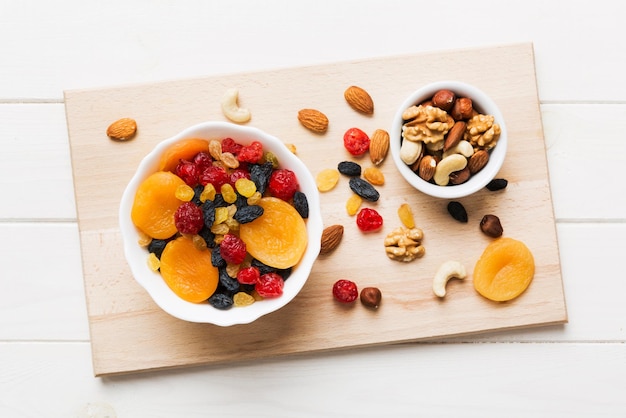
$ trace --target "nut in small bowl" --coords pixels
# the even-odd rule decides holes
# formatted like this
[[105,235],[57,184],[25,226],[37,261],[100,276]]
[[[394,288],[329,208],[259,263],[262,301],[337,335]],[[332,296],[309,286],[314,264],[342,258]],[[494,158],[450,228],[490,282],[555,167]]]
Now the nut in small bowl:
[[415,91],[401,104],[394,117],[390,133],[390,152],[397,168],[408,183],[425,194],[440,198],[458,198],[470,195],[484,188],[498,173],[505,159],[508,138],[506,126],[502,114],[494,101],[484,92],[472,85],[457,81],[439,81],[424,86]]
[[[265,315],[278,310],[290,302],[301,290],[308,278],[312,267],[320,252],[320,244],[323,227],[319,196],[314,178],[304,163],[277,138],[258,129],[226,122],[206,122],[188,128],[176,135],[159,143],[150,153],[143,158],[123,194],[119,210],[119,220],[125,255],[133,277],[148,293],[158,306],[171,315],[185,321],[226,326],[250,323]],[[211,295],[205,294],[202,299],[195,302],[182,297],[180,289],[174,290],[165,279],[164,262],[167,253],[180,255],[169,266],[187,262],[188,254],[197,252],[204,255],[193,259],[210,260],[201,264],[198,270],[211,270],[214,285],[230,290],[229,283],[237,285],[237,278],[216,277],[210,248],[195,245],[197,241],[207,242],[199,231],[194,235],[188,231],[182,232],[180,224],[176,225],[177,231],[168,239],[160,257],[160,272],[149,266],[148,260],[152,255],[145,246],[145,238],[149,234],[138,226],[135,210],[140,188],[152,177],[165,179],[164,186],[170,187],[173,180],[177,200],[179,191],[189,185],[180,176],[189,172],[175,170],[164,162],[171,160],[180,161],[182,144],[192,148],[206,139],[206,153],[219,158],[216,146],[209,149],[209,144],[220,140],[224,146],[226,137],[240,146],[250,146],[255,141],[261,144],[263,151],[272,153],[278,163],[278,169],[291,171],[297,180],[298,191],[305,195],[309,214],[299,217],[305,241],[298,238],[298,245],[302,250],[300,257],[287,266],[276,267],[277,272],[290,271],[280,292],[255,301],[249,283],[242,284],[241,290],[248,291],[246,302],[226,309],[219,309],[206,301]],[[289,216],[302,213],[275,194],[256,203],[238,203],[246,200],[243,195],[249,193],[236,188],[237,182],[230,176],[230,182],[235,184],[235,191],[241,194],[236,203],[229,204],[249,216],[255,211],[244,211],[240,209],[260,205],[266,210],[252,220],[237,219],[237,213],[227,215],[226,223],[212,224],[216,228],[212,236],[222,238],[211,243],[216,249],[227,240],[225,234],[230,234],[245,242],[244,233],[244,223],[249,237],[255,238],[253,224],[271,211],[278,216],[284,212]],[[221,253],[224,260],[245,255],[247,261],[241,262],[241,267],[259,255],[252,256],[252,244],[249,240],[243,254],[235,255],[241,247],[233,246]],[[282,261],[293,256],[293,245],[288,251],[277,254]],[[237,276],[236,271],[231,271],[232,263],[225,263],[224,270],[230,276]],[[256,248],[263,248],[268,237],[256,239]],[[230,200],[225,191],[233,192],[233,187],[222,189],[221,199]],[[230,213],[230,209],[224,205],[215,209],[215,217],[219,208],[222,214]],[[203,228],[207,228],[206,212],[199,218]],[[217,198],[199,196],[199,201],[215,202]],[[159,182],[159,187],[151,189],[149,194],[161,192],[163,188]],[[193,227],[193,216],[188,217],[185,227]],[[231,232],[221,232],[216,230],[227,225]],[[172,197],[168,194],[165,199],[156,199],[159,203],[164,200],[171,201]],[[230,153],[225,149],[219,149],[222,156]],[[302,195],[294,195],[293,200],[301,201]],[[180,208],[186,199],[180,197],[182,203],[173,205]],[[209,161],[209,167],[216,167],[216,161]],[[205,172],[214,176],[214,170]],[[171,243],[182,243],[173,246],[168,249]],[[189,201],[187,205],[193,205],[196,201]],[[229,238],[228,243],[237,241]],[[208,208],[200,206],[204,212]],[[202,236],[202,240],[194,239]]]

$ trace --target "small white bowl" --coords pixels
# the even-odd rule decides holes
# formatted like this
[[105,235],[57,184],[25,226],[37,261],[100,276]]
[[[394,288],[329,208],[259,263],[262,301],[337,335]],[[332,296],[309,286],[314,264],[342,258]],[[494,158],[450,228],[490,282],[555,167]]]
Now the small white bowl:
[[[301,290],[308,278],[312,267],[320,251],[321,234],[323,229],[319,195],[314,177],[301,160],[289,150],[279,139],[256,128],[237,125],[225,122],[205,122],[188,128],[173,137],[160,142],[140,163],[137,170],[124,191],[119,210],[119,221],[124,247],[125,256],[135,280],[146,290],[159,307],[174,317],[190,322],[209,323],[221,326],[229,326],[237,324],[247,324],[288,304]],[[191,138],[220,139],[229,137],[244,145],[248,144],[255,140],[263,144],[264,149],[275,154],[281,167],[292,170],[298,178],[300,189],[307,197],[309,208],[309,216],[306,222],[308,245],[302,258],[285,282],[283,293],[280,297],[262,300],[245,307],[233,307],[228,310],[220,310],[213,307],[207,302],[201,303],[192,303],[179,298],[166,284],[158,272],[151,271],[147,264],[148,252],[138,244],[140,236],[131,219],[130,215],[136,191],[141,182],[151,174],[156,171],[161,154],[168,148],[181,139]]]
[[[504,161],[507,149],[507,129],[501,111],[493,100],[481,90],[469,84],[457,81],[440,81],[425,85],[414,92],[402,103],[395,114],[390,132],[390,149],[394,163],[406,181],[421,192],[434,197],[447,199],[458,198],[470,195],[480,190],[495,178]],[[402,113],[408,108],[431,98],[437,90],[448,89],[456,93],[457,97],[467,97],[472,99],[473,107],[483,114],[493,115],[496,123],[500,125],[501,133],[496,146],[490,152],[490,157],[487,165],[463,184],[442,186],[425,181],[412,171],[408,165],[401,160],[400,155],[402,127],[404,123]]]

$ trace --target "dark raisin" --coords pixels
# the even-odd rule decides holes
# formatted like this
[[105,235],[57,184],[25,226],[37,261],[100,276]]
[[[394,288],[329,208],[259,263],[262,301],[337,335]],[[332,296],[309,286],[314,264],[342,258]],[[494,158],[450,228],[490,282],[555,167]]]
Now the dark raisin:
[[238,209],[235,213],[233,217],[236,221],[242,224],[248,223],[253,221],[263,214],[264,210],[262,206],[256,205],[249,205],[251,206],[246,206]]
[[148,246],[148,252],[153,253],[160,259],[162,253],[166,245],[169,241],[169,239],[164,240],[158,239],[153,239]]
[[250,178],[255,184],[259,193],[264,194],[269,182],[271,175],[273,171],[273,166],[271,162],[267,162],[263,164],[250,164]]
[[215,207],[211,205],[207,205],[206,202],[202,207],[204,223],[206,228],[210,228],[213,224],[215,220]]
[[235,204],[238,209],[244,208],[244,207],[248,206],[247,199],[247,198],[237,193],[237,198],[235,202]]
[[212,249],[211,256],[211,262],[213,266],[219,269],[225,267],[227,263],[226,262],[222,257],[220,251],[220,246],[217,246]]
[[240,283],[236,279],[229,276],[225,268],[219,268],[219,282],[222,287],[230,294],[234,294],[239,291],[240,287]]
[[361,166],[357,163],[350,161],[343,161],[338,164],[338,171],[342,174],[353,177],[355,176],[357,177],[361,175]]
[[276,268],[269,266],[260,261],[256,259],[252,259],[251,262],[251,266],[257,267],[259,270],[260,275],[267,274],[267,273],[276,272],[277,270]]
[[490,191],[496,191],[501,190],[507,187],[508,183],[509,182],[505,179],[501,178],[497,178],[490,181],[486,186],[486,188]]
[[198,234],[199,235],[204,239],[206,243],[209,248],[214,248],[215,246],[215,234],[206,226],[202,228]]
[[202,206],[202,203],[200,199],[200,196],[204,189],[204,186],[200,185],[196,185],[198,186],[194,187],[194,196],[191,201],[197,205],[198,206]]
[[289,268],[277,270],[276,273],[278,273],[283,279],[285,281],[289,278],[292,272],[292,267],[289,267]]
[[468,216],[465,208],[460,202],[456,201],[452,201],[447,204],[447,209],[451,216],[456,220],[463,223],[468,223]]
[[221,293],[214,293],[208,300],[209,304],[217,309],[224,310],[230,309],[233,305],[233,299],[229,295]]
[[349,185],[351,190],[358,195],[364,199],[373,202],[378,201],[379,197],[380,196],[378,192],[370,183],[363,179],[356,177],[352,177],[349,181]]
[[296,191],[293,197],[293,205],[294,207],[303,219],[307,219],[309,215],[309,208],[308,201],[306,195],[302,192]]

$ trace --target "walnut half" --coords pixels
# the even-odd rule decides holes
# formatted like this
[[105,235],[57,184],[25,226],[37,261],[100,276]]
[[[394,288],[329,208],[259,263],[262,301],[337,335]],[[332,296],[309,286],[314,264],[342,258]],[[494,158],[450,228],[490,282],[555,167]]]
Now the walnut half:
[[423,232],[420,228],[414,227],[415,228],[398,227],[388,234],[384,241],[385,249],[387,255],[390,259],[405,262],[409,262],[417,258],[421,258],[425,253],[425,248],[421,244],[423,237]]

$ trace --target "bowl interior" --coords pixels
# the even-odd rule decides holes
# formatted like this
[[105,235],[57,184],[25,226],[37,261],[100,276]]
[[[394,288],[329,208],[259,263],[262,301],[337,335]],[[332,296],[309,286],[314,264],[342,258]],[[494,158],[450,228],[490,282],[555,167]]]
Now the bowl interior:
[[[124,253],[133,275],[137,282],[146,289],[155,302],[165,311],[175,317],[192,322],[210,323],[222,326],[249,323],[264,315],[277,310],[292,300],[304,286],[314,262],[319,254],[323,224],[321,216],[319,194],[313,176],[301,160],[296,156],[277,138],[253,127],[241,126],[226,122],[206,122],[188,128],[177,135],[161,142],[141,161],[135,174],[124,191],[119,209],[119,220],[124,246]],[[206,303],[191,303],[183,300],[172,292],[158,273],[150,270],[147,264],[148,252],[138,244],[140,236],[131,219],[130,214],[135,194],[140,183],[157,169],[160,156],[169,147],[176,142],[191,137],[210,139],[221,139],[229,137],[244,145],[256,140],[262,143],[265,149],[275,154],[281,167],[294,171],[298,179],[301,191],[306,194],[309,206],[309,216],[306,222],[308,241],[306,252],[285,283],[282,296],[263,300],[246,307],[236,307],[223,311],[215,308]]]
[[[439,81],[422,87],[411,94],[401,105],[395,114],[390,132],[390,149],[395,165],[407,182],[417,189],[428,195],[440,198],[460,198],[474,193],[486,186],[497,174],[505,159],[508,139],[506,127],[501,111],[493,100],[486,94],[476,87],[469,84],[457,81]],[[471,98],[475,108],[484,114],[489,114],[494,116],[496,122],[500,125],[501,133],[496,146],[491,150],[489,162],[483,169],[474,175],[465,183],[458,185],[441,186],[425,181],[410,169],[400,158],[401,138],[403,121],[402,114],[408,107],[422,102],[430,98],[440,89],[448,89],[454,91],[457,95]]]

